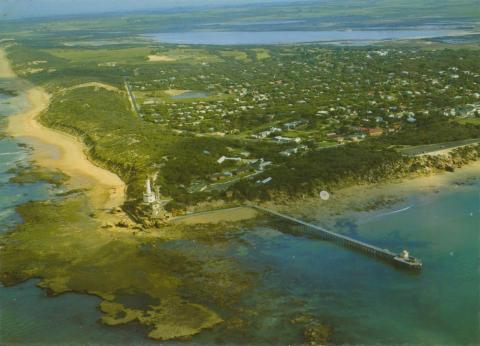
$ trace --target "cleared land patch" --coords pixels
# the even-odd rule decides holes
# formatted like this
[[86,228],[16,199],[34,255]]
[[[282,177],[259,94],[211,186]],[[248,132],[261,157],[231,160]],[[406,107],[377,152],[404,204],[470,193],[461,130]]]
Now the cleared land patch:
[[246,61],[250,60],[248,57],[247,53],[243,52],[245,51],[235,50],[230,50],[226,51],[220,51],[219,53],[224,57],[228,59],[233,59],[242,61]]
[[92,82],[88,83],[85,83],[74,86],[64,89],[64,91],[68,91],[77,89],[91,87],[102,88],[106,90],[118,92],[120,92],[120,90],[116,87],[108,84],[97,82]]
[[57,49],[59,48],[42,50],[56,57],[68,60],[72,62],[87,62],[106,63],[114,61],[123,62],[133,62],[146,61],[151,50],[147,47],[143,47],[139,48],[106,49],[77,49],[73,48]]
[[148,57],[149,61],[154,62],[169,62],[176,61],[176,59],[175,58],[164,55],[149,55]]
[[256,53],[256,59],[258,60],[262,60],[271,58],[271,56],[268,50],[263,48],[256,48],[251,50]]
[[149,58],[152,56],[158,56],[162,58],[164,62],[168,61],[164,59],[173,59],[170,61],[179,61],[189,63],[208,63],[221,62],[222,60],[218,55],[214,54],[207,49],[197,48],[190,48],[178,47],[165,50],[157,51],[156,54],[148,54]]

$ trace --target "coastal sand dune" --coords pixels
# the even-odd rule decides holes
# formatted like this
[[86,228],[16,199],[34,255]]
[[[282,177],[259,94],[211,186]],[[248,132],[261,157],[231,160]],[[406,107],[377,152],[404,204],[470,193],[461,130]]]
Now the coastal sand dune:
[[[99,209],[112,208],[123,204],[125,197],[125,184],[117,175],[90,162],[85,153],[83,144],[74,137],[43,126],[37,120],[38,115],[48,107],[50,96],[42,89],[34,86],[23,80],[20,85],[27,97],[30,104],[30,108],[9,118],[9,123],[6,131],[15,137],[20,137],[34,148],[34,159],[42,166],[60,170],[71,177],[68,185],[72,188],[87,188],[93,206]],[[16,78],[15,74],[12,70],[4,50],[0,50],[0,78]]]

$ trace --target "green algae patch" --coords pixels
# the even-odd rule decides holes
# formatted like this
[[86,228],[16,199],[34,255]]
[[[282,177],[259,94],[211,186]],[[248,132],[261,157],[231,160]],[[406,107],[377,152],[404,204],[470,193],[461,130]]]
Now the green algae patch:
[[105,314],[102,318],[102,322],[108,325],[114,326],[128,323],[136,320],[142,324],[153,327],[153,329],[148,335],[150,338],[158,340],[166,340],[191,336],[196,334],[203,329],[210,328],[223,321],[217,314],[203,306],[198,304],[193,304],[177,299],[170,299],[166,298],[160,305],[154,306],[150,306],[148,310],[144,310],[128,308],[121,304],[108,301],[103,301],[100,306],[101,311]]
[[[30,202],[17,208],[24,222],[11,231],[0,236],[0,264],[0,281],[5,285],[13,285],[34,277],[41,277],[39,286],[52,296],[68,292],[84,293],[98,296],[103,300],[99,307],[103,314],[100,322],[112,326],[137,322],[149,328],[149,338],[163,340],[189,337],[224,322],[215,310],[232,312],[237,305],[244,291],[249,287],[252,277],[238,268],[231,260],[199,255],[189,251],[168,246],[169,241],[147,236],[141,236],[126,232],[107,231],[102,229],[100,221],[89,216],[90,212],[88,200],[83,194],[60,200],[41,202]],[[226,240],[218,239],[221,247]],[[209,234],[206,241],[214,241]]]
[[23,184],[27,184],[31,183],[44,182],[52,185],[59,186],[65,183],[69,178],[69,176],[58,170],[53,170],[37,166],[38,165],[32,165],[30,166],[18,166],[9,170],[8,173],[14,174],[16,175],[9,179],[10,183]]
[[103,323],[108,325],[113,326],[124,324],[131,322],[140,318],[144,313],[140,310],[127,308],[120,303],[116,303],[109,301],[103,301],[100,305],[100,310],[105,314],[101,319]]

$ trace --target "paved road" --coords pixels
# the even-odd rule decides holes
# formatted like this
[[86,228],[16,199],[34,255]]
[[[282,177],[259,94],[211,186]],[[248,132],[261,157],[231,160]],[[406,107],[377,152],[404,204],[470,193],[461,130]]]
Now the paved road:
[[433,153],[438,151],[452,149],[464,146],[473,144],[480,143],[480,137],[475,139],[471,139],[441,143],[425,145],[416,146],[402,149],[399,150],[401,154],[408,156],[414,156],[425,155]]

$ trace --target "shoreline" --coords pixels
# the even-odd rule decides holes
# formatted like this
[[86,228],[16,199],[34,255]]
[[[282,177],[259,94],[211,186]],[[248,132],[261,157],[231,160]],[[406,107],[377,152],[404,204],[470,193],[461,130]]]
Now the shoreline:
[[[453,186],[453,184],[475,178],[480,179],[480,159],[457,169],[454,173],[448,172],[435,173],[425,176],[413,176],[379,183],[355,185],[339,189],[330,193],[330,199],[326,201],[313,197],[289,200],[283,203],[277,201],[259,202],[260,206],[292,216],[311,220],[330,219],[334,216],[354,212],[366,212],[380,210],[398,202],[411,195],[421,193],[436,193],[439,189]],[[239,222],[253,219],[260,216],[259,212],[246,205],[225,208],[214,202],[204,206],[209,208],[198,210],[192,213],[171,219],[167,224],[181,224],[188,225],[229,222]]]
[[301,217],[317,220],[324,218],[329,219],[335,216],[355,212],[369,212],[383,209],[398,203],[410,196],[417,194],[436,194],[443,188],[452,188],[455,184],[465,182],[471,179],[480,179],[480,159],[455,170],[455,172],[447,172],[435,173],[425,176],[413,176],[381,183],[355,185],[337,190],[330,193],[330,198],[326,201],[319,198],[321,197],[308,197],[302,200],[297,200],[290,202],[282,203],[270,202],[262,203],[262,206],[283,212],[292,216]]
[[116,174],[100,167],[90,161],[85,152],[85,145],[73,136],[43,126],[37,119],[40,114],[49,107],[50,95],[41,88],[33,86],[18,77],[12,70],[4,49],[0,49],[0,78],[14,78],[19,80],[19,91],[25,92],[27,99],[30,104],[28,108],[8,117],[6,132],[16,138],[20,138],[33,147],[33,159],[41,166],[53,169],[58,169],[70,177],[65,186],[70,189],[86,189],[90,201],[95,209],[109,209],[121,206],[124,202],[126,185]]

